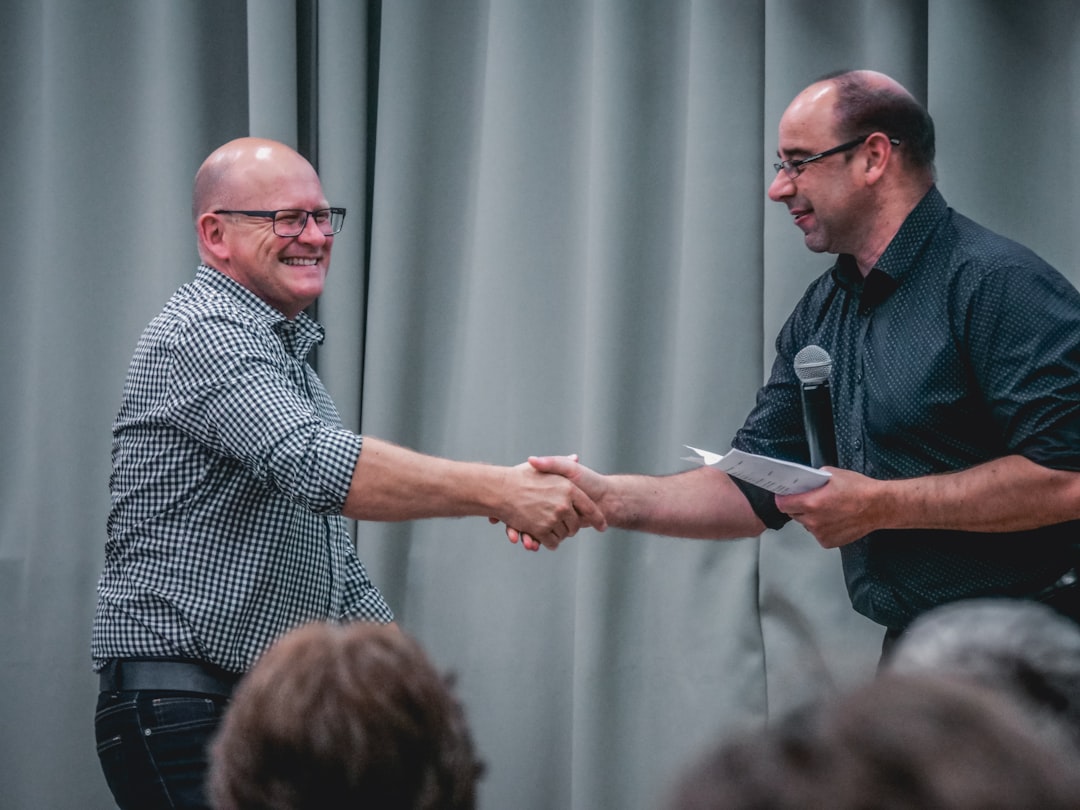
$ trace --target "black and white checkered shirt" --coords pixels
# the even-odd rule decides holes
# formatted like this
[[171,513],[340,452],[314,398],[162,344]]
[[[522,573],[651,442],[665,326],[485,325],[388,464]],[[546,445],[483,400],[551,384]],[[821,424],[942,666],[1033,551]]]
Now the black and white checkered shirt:
[[235,672],[244,672],[273,640],[292,627],[314,619],[392,621],[391,612],[357,556],[341,512],[362,443],[361,437],[345,429],[327,392],[304,357],[323,336],[323,328],[302,313],[291,321],[239,284],[210,267],[200,266],[194,281],[181,287],[143,333],[131,363],[113,433],[111,498],[105,566],[100,579],[91,646],[96,670],[108,659],[167,656],[193,657]]

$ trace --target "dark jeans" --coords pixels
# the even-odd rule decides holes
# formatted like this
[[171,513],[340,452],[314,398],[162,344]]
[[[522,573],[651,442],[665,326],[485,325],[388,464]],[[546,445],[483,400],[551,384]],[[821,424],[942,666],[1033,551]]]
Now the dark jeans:
[[173,691],[118,691],[99,693],[95,722],[97,751],[106,780],[121,810],[152,810],[156,808],[209,808],[204,784],[208,769],[208,745],[222,718],[228,699],[223,696]]

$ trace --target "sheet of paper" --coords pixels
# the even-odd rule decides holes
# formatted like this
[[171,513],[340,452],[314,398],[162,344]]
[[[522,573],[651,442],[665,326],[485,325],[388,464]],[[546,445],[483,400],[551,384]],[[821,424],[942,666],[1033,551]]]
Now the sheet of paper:
[[804,465],[731,449],[726,455],[683,445],[699,456],[685,459],[717,467],[730,475],[779,494],[796,494],[808,491],[824,485],[832,477],[830,473]]

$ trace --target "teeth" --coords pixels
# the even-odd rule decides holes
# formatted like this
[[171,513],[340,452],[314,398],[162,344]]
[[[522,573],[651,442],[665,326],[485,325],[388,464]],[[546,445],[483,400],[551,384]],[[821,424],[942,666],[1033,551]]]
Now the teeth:
[[311,258],[287,258],[282,261],[288,265],[297,266],[313,266],[317,264],[317,259]]

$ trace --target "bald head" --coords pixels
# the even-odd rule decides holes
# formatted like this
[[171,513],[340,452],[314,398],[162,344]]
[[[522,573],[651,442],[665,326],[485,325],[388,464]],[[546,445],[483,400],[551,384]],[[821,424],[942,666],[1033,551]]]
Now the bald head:
[[877,91],[894,93],[898,95],[905,95],[913,99],[911,93],[897,81],[886,74],[870,70],[853,70],[841,74],[836,78],[845,77],[866,87]]
[[841,141],[856,138],[868,133],[882,132],[900,141],[900,151],[907,166],[929,183],[933,181],[935,149],[934,125],[928,111],[902,84],[886,74],[870,70],[852,70],[826,76],[803,91],[793,103],[824,94],[830,97],[838,137]]
[[261,138],[244,137],[224,144],[207,157],[195,176],[192,204],[200,261],[236,281],[291,319],[320,296],[329,267],[334,233],[328,233],[305,213],[301,233],[279,235],[274,214],[283,211],[312,212],[330,208],[316,171],[304,157],[285,144]]
[[192,213],[195,221],[203,214],[219,209],[274,208],[265,201],[265,193],[284,177],[300,176],[318,181],[316,172],[309,162],[292,148],[282,143],[264,138],[244,137],[226,143],[210,154],[196,173],[193,190]]
[[[778,155],[785,160],[768,190],[769,199],[786,204],[811,251],[853,254],[861,272],[868,273],[906,218],[934,183],[933,159],[934,151],[933,124],[925,109],[902,85],[882,73],[860,70],[826,76],[802,90],[782,114],[778,129]],[[809,171],[802,171],[802,164],[810,164]]]

